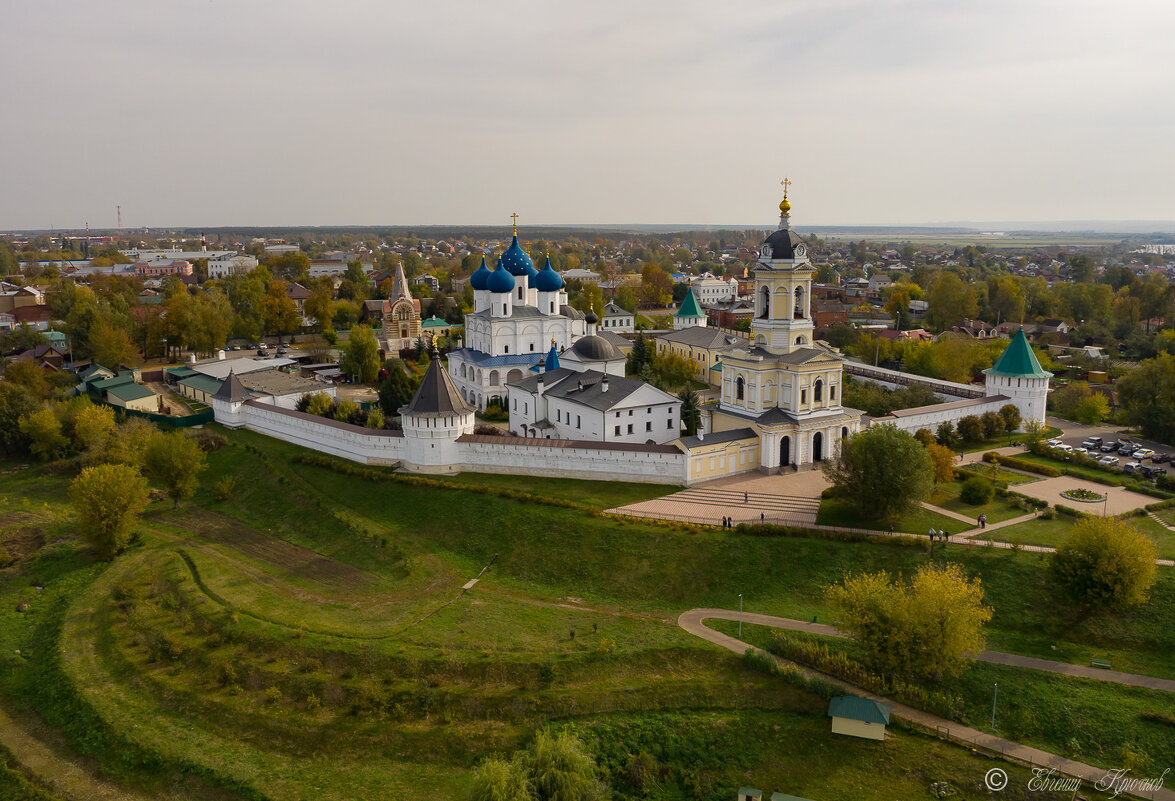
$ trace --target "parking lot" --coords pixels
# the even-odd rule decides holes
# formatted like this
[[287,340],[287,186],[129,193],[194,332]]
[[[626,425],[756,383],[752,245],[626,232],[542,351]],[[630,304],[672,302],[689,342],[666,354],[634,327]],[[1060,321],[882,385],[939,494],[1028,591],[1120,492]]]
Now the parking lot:
[[[1170,472],[1169,458],[1175,451],[1169,446],[1134,436],[1121,428],[1105,426],[1090,426],[1078,424],[1071,421],[1049,418],[1049,424],[1066,432],[1059,439],[1061,443],[1075,449],[1082,447],[1082,443],[1090,437],[1101,437],[1104,445],[1129,440],[1135,447],[1129,456],[1117,449],[1107,452],[1099,448],[1090,457],[1100,459],[1106,456],[1118,459],[1113,465],[1121,470],[1125,465],[1137,461],[1149,470],[1156,468]],[[1132,454],[1141,448],[1153,451],[1160,461],[1155,462],[1153,458],[1135,460]]]

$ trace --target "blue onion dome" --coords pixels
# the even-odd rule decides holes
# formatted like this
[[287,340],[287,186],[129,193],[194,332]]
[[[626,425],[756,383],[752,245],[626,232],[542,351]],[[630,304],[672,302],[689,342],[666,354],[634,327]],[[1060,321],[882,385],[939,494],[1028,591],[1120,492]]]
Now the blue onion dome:
[[531,257],[520,247],[516,233],[511,245],[502,255],[499,261],[500,268],[503,264],[512,276],[519,277],[527,275],[532,281],[537,274]]
[[500,259],[496,268],[487,279],[486,288],[495,293],[509,293],[513,291],[515,287],[515,280],[506,267],[504,262],[504,258]]
[[492,273],[488,268],[486,262],[484,254],[480,266],[472,275],[470,279],[470,284],[474,290],[483,290],[487,289],[487,283]]
[[557,291],[563,287],[563,281],[560,275],[554,270],[548,255],[542,271],[538,272],[532,284],[541,292],[552,292]]

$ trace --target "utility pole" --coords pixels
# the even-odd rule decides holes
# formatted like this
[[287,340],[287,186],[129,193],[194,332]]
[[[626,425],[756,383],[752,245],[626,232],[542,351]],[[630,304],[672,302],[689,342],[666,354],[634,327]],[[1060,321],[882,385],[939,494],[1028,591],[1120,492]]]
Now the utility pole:
[[993,704],[991,724],[991,729],[994,734],[994,730],[996,711],[996,703],[998,696],[998,682],[993,685]]
[[739,619],[738,638],[741,639],[742,620],[743,610],[743,596],[740,592],[739,597],[740,602]]

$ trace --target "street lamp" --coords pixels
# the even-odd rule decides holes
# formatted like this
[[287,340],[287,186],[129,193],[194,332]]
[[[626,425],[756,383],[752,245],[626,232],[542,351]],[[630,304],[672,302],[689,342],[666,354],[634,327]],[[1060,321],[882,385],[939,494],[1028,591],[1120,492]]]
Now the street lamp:
[[996,702],[998,695],[998,683],[993,683],[993,704],[991,724],[991,729],[994,734],[995,717],[996,713]]
[[738,597],[740,602],[739,619],[738,638],[741,639],[742,618],[743,610],[743,595],[740,593]]
[[168,341],[167,338],[162,338],[161,343],[162,341],[163,349],[162,360],[166,362],[167,356],[167,345]]

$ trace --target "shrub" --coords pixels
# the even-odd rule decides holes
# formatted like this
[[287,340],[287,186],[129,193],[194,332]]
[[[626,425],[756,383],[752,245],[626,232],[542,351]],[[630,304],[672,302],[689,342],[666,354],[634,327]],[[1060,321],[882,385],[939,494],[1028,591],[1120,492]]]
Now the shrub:
[[1088,607],[1107,606],[1122,608],[1139,605],[1147,600],[1156,575],[1155,559],[1157,555],[1154,543],[1127,523],[1113,518],[1087,518],[1076,524],[1064,542],[1049,558],[1049,576],[1069,597]]
[[222,502],[228,500],[232,495],[235,489],[235,476],[224,476],[214,484],[213,489],[214,495],[217,500]]
[[978,506],[990,502],[994,495],[994,485],[986,478],[976,476],[967,479],[963,484],[959,495],[963,501],[969,504]]

